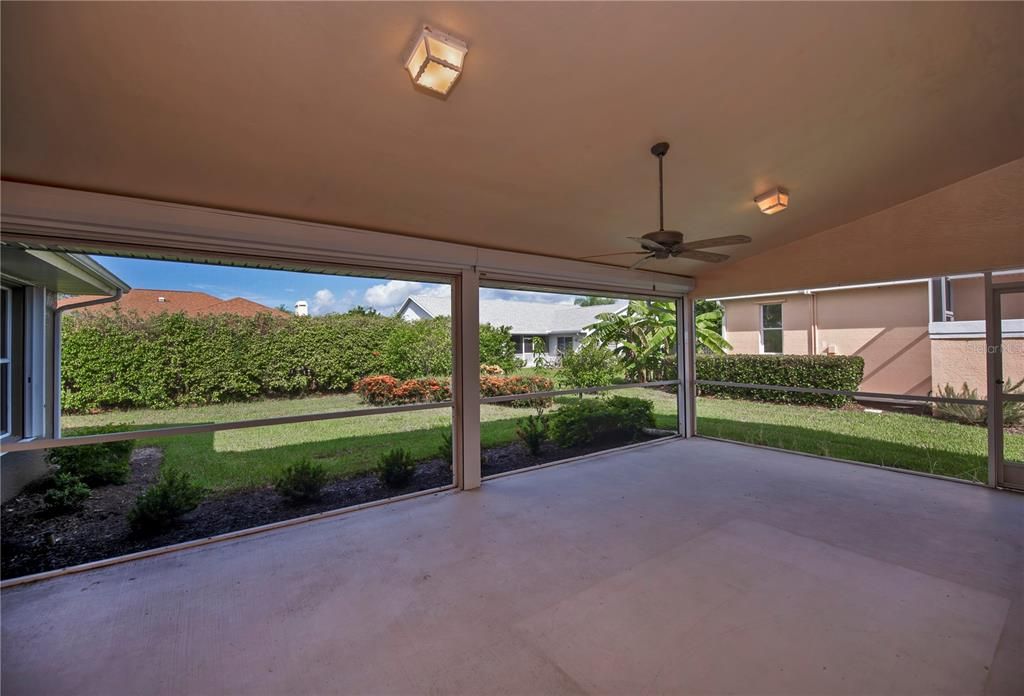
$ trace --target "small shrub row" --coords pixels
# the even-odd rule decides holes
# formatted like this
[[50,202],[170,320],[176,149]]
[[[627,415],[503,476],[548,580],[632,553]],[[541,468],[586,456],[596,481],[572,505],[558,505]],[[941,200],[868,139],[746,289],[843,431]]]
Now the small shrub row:
[[[130,475],[130,460],[134,445],[133,439],[107,443],[64,447],[49,450],[47,454],[48,463],[59,468],[59,472],[76,476],[89,486],[98,486],[124,483]],[[131,426],[117,425],[76,429],[74,436],[101,434],[128,430]]]
[[435,378],[420,378],[401,380],[389,375],[376,375],[360,379],[352,388],[366,403],[374,405],[391,405],[445,401],[451,398],[451,390],[448,381]]
[[275,482],[275,491],[291,503],[299,503],[317,500],[321,497],[322,491],[329,478],[325,468],[320,464],[308,459],[287,466]]
[[387,488],[398,489],[407,485],[412,479],[416,470],[416,464],[410,452],[402,448],[396,448],[382,456],[378,474],[380,482]]
[[[864,361],[860,356],[798,355],[696,355],[696,375],[699,380],[814,388],[848,391],[856,391],[863,379]],[[844,396],[716,386],[712,385],[697,385],[698,394],[727,397],[769,402],[827,406],[837,408],[848,402],[850,398]]]
[[579,446],[602,441],[631,441],[637,439],[645,428],[654,427],[653,403],[644,399],[618,396],[613,396],[605,398],[580,399],[572,403],[561,405],[558,410],[547,415],[547,435],[559,445],[565,447]]
[[[377,406],[444,401],[451,398],[451,389],[448,381],[435,378],[424,378],[401,380],[389,375],[375,375],[358,380],[353,389],[366,403]],[[550,378],[538,376],[503,376],[483,373],[480,377],[480,393],[482,397],[527,394],[536,392],[553,390],[554,386]],[[512,401],[507,405],[518,407],[543,407],[550,404],[550,399],[541,398]]]
[[54,476],[52,487],[48,489],[44,495],[44,505],[50,510],[63,512],[76,510],[82,507],[83,503],[90,496],[91,490],[80,477],[70,473],[60,472]]
[[540,414],[536,415],[532,415],[517,422],[516,435],[532,456],[536,456],[540,454],[543,443],[547,438],[547,428],[545,416]]
[[179,517],[196,508],[203,499],[204,491],[201,486],[195,483],[190,473],[174,469],[162,470],[159,481],[141,494],[128,514],[128,520],[133,530],[139,534],[154,534],[169,528]]
[[[936,403],[933,407],[933,413],[938,417],[963,423],[975,425],[985,425],[987,421],[987,406],[980,404],[952,404]],[[1024,402],[1004,400],[1003,405],[1003,425],[1016,425],[1024,423]],[[950,383],[937,390],[937,396],[945,398],[970,399],[975,400],[980,398],[976,389],[971,389],[966,381],[958,392]],[[1003,392],[1007,394],[1018,394],[1024,391],[1024,378],[1015,383],[1011,378],[1005,378]]]
[[[480,383],[480,393],[481,397],[530,394],[536,392],[551,391],[555,388],[553,381],[549,378],[541,376],[533,376],[516,375],[507,377],[487,376],[481,376]],[[545,408],[553,403],[550,398],[538,398],[536,399],[524,399],[504,402],[504,405],[521,408]]]

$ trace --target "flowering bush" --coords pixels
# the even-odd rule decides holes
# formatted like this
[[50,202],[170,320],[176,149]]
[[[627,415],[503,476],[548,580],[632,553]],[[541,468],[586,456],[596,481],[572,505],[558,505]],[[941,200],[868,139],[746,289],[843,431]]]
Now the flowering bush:
[[[354,385],[354,391],[360,395],[364,402],[373,405],[390,405],[445,401],[451,399],[451,389],[448,381],[435,378],[424,378],[400,380],[388,375],[376,375],[361,379]],[[553,390],[553,382],[550,378],[534,376],[502,376],[480,375],[480,393],[482,397],[501,396],[515,394],[529,394],[533,392]],[[538,408],[550,405],[550,399],[528,399],[506,402],[509,406]]]
[[[529,393],[554,390],[554,384],[552,380],[546,377],[538,376],[510,376],[506,377],[482,375],[480,379],[480,397],[487,397]],[[551,405],[552,401],[550,398],[539,398],[504,402],[506,406],[544,408]]]
[[487,364],[482,364],[480,367],[480,375],[497,376],[502,376],[505,374],[505,370],[499,365]]
[[360,395],[364,402],[374,405],[390,405],[445,401],[451,398],[450,384],[446,381],[435,378],[423,378],[404,380],[399,380],[389,375],[377,375],[361,379],[354,386],[354,391]]

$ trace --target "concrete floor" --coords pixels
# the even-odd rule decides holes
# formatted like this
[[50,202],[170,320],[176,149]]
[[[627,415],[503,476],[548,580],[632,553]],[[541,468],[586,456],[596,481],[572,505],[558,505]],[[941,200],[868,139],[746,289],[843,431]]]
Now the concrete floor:
[[3,694],[210,694],[443,693],[1018,694],[1024,689],[1024,496],[880,470],[704,440],[677,441],[495,480],[476,492],[437,495],[235,541],[6,590],[2,596]]

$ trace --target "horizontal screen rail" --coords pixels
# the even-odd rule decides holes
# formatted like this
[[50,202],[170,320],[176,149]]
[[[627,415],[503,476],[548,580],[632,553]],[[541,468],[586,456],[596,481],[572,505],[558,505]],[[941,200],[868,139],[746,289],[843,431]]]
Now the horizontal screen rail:
[[513,401],[576,395],[631,388],[640,388],[666,386],[676,386],[680,384],[679,380],[663,380],[650,382],[621,384],[560,390],[531,392],[527,393],[484,397],[480,399],[480,403],[500,403]]
[[927,395],[913,395],[837,390],[818,388],[742,383],[698,379],[694,381],[698,385],[728,387],[735,388],[768,390],[788,392],[847,396],[852,398],[887,399],[914,402],[926,402],[977,405],[986,405],[988,401],[981,399],[938,397]]
[[35,439],[1,444],[3,452],[27,451],[103,443],[146,438],[164,437],[269,426],[395,413],[436,409],[450,408],[454,405],[452,401],[435,402],[384,407],[276,417],[219,423],[205,423],[110,433],[97,434],[55,439]]

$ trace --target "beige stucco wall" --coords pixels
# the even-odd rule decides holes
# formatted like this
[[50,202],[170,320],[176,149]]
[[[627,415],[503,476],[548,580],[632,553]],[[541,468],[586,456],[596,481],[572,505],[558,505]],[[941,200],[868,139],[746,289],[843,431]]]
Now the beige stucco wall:
[[[986,355],[984,338],[976,339],[945,339],[932,341],[931,359],[934,388],[937,393],[947,382],[959,391],[965,382],[969,388],[976,389],[980,398],[987,397],[986,381]],[[1003,341],[1003,372],[1005,377],[1015,382],[1024,377],[1024,338],[1008,338]]]
[[[985,309],[984,286],[984,279],[980,277],[951,279],[954,319],[958,321],[984,320]],[[1002,319],[1024,319],[1024,293],[1003,294],[1001,302]],[[997,283],[1018,282],[1024,281],[1024,273],[1017,273],[995,276],[993,280]]]
[[[725,301],[725,331],[735,353],[759,353],[759,308],[762,303],[783,302],[784,352],[788,354],[820,354],[829,349],[836,354],[862,356],[865,361],[865,377],[861,385],[861,390],[902,394],[926,394],[930,387],[931,360],[928,335],[928,300],[926,283],[914,284],[763,298]],[[812,313],[817,317],[817,335],[813,347],[809,333]]]
[[723,326],[726,339],[732,344],[734,353],[754,354],[759,353],[760,339],[760,307],[764,304],[782,303],[783,307],[783,352],[787,354],[808,354],[809,350],[808,330],[810,325],[810,301],[803,295],[791,295],[772,298],[758,298],[754,300],[739,300],[722,302],[725,309]]
[[901,394],[927,394],[930,387],[931,362],[928,333],[928,292],[926,283],[915,284],[822,293],[816,295],[818,324],[818,353],[833,345],[835,354],[861,356],[865,361],[864,379],[860,390]]

